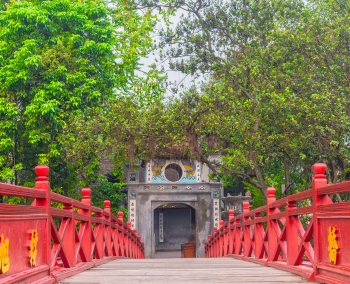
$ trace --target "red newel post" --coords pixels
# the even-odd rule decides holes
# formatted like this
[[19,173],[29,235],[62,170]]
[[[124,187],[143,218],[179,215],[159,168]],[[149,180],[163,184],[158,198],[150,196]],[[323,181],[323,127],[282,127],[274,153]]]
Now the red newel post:
[[223,231],[223,220],[220,220],[219,223],[218,241],[218,245],[219,251],[218,249],[219,254],[218,252],[218,257],[222,257],[223,255],[223,233],[222,235]]
[[54,226],[51,221],[52,221],[51,212],[50,186],[49,177],[48,179],[49,171],[49,167],[42,165],[38,165],[35,169],[37,176],[35,184],[35,188],[42,190],[46,192],[46,198],[36,198],[32,206],[46,207],[46,212],[48,216],[46,227],[47,228],[46,237],[43,247],[45,248],[46,252],[46,262],[49,266],[52,272],[55,263],[51,263],[51,226]]
[[137,253],[137,229],[133,229],[133,231],[135,235],[132,242],[132,257],[134,258],[138,258],[136,257]]
[[223,254],[225,257],[228,253],[228,241],[229,237],[228,226],[227,224],[224,224],[224,249]]
[[254,255],[255,253],[255,258],[258,259],[264,258],[265,254],[264,250],[261,248],[263,248],[264,240],[263,238],[264,234],[264,229],[262,224],[260,223],[256,223],[257,219],[261,217],[261,213],[255,213],[254,216],[254,226],[255,244],[255,248]]
[[91,189],[87,188],[83,188],[82,191],[83,196],[82,199],[82,203],[88,205],[88,209],[81,209],[80,208],[79,213],[88,217],[89,218],[88,222],[82,222],[82,224],[80,230],[82,230],[82,226],[85,225],[85,231],[82,237],[82,246],[85,253],[86,259],[85,261],[91,261],[92,259],[91,244],[91,233],[92,229],[91,222],[91,200],[90,196],[91,192]]
[[[119,228],[118,224],[118,220],[117,218],[113,218],[112,217],[111,222],[114,226],[111,231],[112,231],[112,247],[113,247],[112,251],[112,255],[115,256],[119,256],[119,251],[118,228]],[[113,217],[115,217],[114,215]]]
[[127,230],[126,241],[127,247],[126,245],[127,249],[127,255],[125,256],[129,257],[133,257],[131,255],[131,246],[132,248],[131,239],[131,223],[129,220],[127,223]]
[[118,217],[119,221],[122,221],[120,222],[124,223],[123,212],[119,211],[118,213]]
[[270,209],[270,204],[276,201],[275,192],[275,188],[271,187],[270,186],[267,190],[268,195],[267,200],[267,204],[268,210],[267,208],[268,220],[268,261],[273,261],[273,256],[275,251],[276,251],[278,243],[277,237],[271,220],[270,219],[270,215],[274,213],[275,209]]
[[244,256],[242,257],[250,257],[251,255],[251,247],[250,240],[252,239],[251,235],[251,231],[250,226],[245,226],[245,222],[252,220],[250,218],[245,216],[245,214],[249,212],[249,202],[243,202],[243,227],[244,241],[243,245],[244,251]]
[[242,251],[242,246],[241,242],[242,234],[243,233],[241,227],[238,227],[239,224],[240,226],[240,219],[236,219],[235,217],[234,222],[234,240],[235,238],[234,247],[234,254],[239,255],[241,255]]
[[210,235],[208,235],[208,248],[209,246],[208,251],[208,257],[211,258],[212,256],[212,245],[211,240],[212,236]]
[[141,257],[141,247],[140,247],[142,244],[141,240],[141,236],[138,236],[139,242],[138,241],[137,252],[137,258],[140,259]]
[[121,256],[126,256],[125,251],[125,242],[124,229],[123,225],[124,223],[123,212],[118,212],[119,225],[121,229],[122,230],[118,230],[118,236],[120,248],[121,254]]
[[313,225],[314,235],[313,233],[314,239],[314,263],[313,267],[315,277],[318,273],[317,265],[321,256],[319,256],[320,250],[320,244],[319,237],[320,239],[319,232],[320,232],[317,217],[317,206],[320,205],[333,204],[332,200],[326,195],[318,195],[318,189],[327,186],[327,181],[325,173],[326,171],[326,165],[322,163],[317,163],[312,166],[312,170],[314,174],[312,182],[313,198]]
[[298,233],[298,230],[293,220],[293,218],[298,218],[289,214],[289,211],[295,209],[296,207],[296,202],[294,201],[290,201],[288,202],[287,211],[287,239],[288,243],[287,248],[287,264],[289,265],[293,265],[293,261],[298,251],[298,248],[300,240]]
[[[234,230],[232,229],[231,228],[232,225],[234,225],[234,210],[229,210],[229,224],[228,222],[229,228],[229,249],[228,254],[233,254],[234,252]],[[233,221],[233,222],[231,221],[232,219]]]
[[213,257],[215,257],[216,259],[217,255],[217,234],[218,228],[215,227],[214,229],[213,240]]
[[63,244],[62,250],[64,249],[67,259],[62,256],[64,254],[61,254],[61,258],[64,265],[64,267],[74,267],[76,263],[75,254],[75,222],[73,205],[71,204],[64,204],[63,210],[71,213],[71,218],[64,218],[63,217],[61,227],[60,225],[59,235],[63,235],[64,228],[66,228],[65,231],[64,235],[62,239],[62,246]]
[[108,249],[103,251],[107,251],[108,256],[112,256],[112,254],[111,247],[112,249],[111,240],[111,223],[112,225],[111,219],[110,202],[109,200],[105,200],[104,203],[104,211],[105,211],[109,214],[108,218],[107,216],[104,216],[104,220],[108,222],[108,223],[109,224],[104,226],[105,244],[107,248]]
[[104,256],[104,229],[103,218],[103,214],[102,209],[100,212],[96,212],[96,217],[102,220],[100,224],[98,223],[95,224],[94,232],[96,236],[95,245],[98,249],[96,250],[100,253],[95,253],[96,259],[102,259]]

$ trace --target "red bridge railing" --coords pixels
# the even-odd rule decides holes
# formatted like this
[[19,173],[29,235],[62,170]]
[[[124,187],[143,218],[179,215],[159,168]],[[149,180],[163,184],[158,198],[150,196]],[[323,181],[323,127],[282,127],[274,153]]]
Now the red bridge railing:
[[[22,205],[0,204],[0,283],[58,283],[58,280],[68,277],[100,264],[119,258],[144,258],[144,245],[141,241],[141,237],[137,235],[137,231],[130,228],[130,223],[126,224],[123,221],[123,213],[119,212],[117,217],[110,213],[110,201],[106,200],[104,209],[91,206],[90,189],[86,188],[82,190],[83,198],[81,202],[55,193],[50,191],[50,185],[48,175],[50,169],[46,166],[37,166],[35,170],[37,175],[35,188],[29,188],[0,183],[0,195],[30,198],[35,198],[32,205]],[[52,203],[63,204],[63,209],[52,207]]]
[[233,210],[229,211],[229,221],[224,224],[222,220],[219,228],[214,228],[213,236],[208,235],[208,240],[205,244],[205,257],[219,257],[228,256],[290,271],[305,277],[310,281],[319,281],[323,283],[350,283],[350,202],[333,203],[327,194],[350,192],[350,181],[340,183],[327,186],[327,182],[325,174],[326,165],[316,163],[313,167],[314,177],[312,183],[312,189],[289,196],[276,201],[275,188],[268,188],[267,205],[249,211],[249,202],[244,202],[243,214],[234,217]]

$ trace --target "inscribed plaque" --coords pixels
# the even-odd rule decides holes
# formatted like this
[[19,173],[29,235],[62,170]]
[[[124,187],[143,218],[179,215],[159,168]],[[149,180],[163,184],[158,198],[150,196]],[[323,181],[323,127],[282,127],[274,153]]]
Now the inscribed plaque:
[[159,213],[159,242],[163,242],[164,240],[163,222],[163,213]]

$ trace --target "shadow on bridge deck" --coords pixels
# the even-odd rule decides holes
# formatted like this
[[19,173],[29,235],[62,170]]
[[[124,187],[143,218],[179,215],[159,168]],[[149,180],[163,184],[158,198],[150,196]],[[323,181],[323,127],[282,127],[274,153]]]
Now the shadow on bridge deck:
[[149,284],[171,284],[180,283],[193,284],[208,283],[212,284],[221,283],[266,283],[306,283],[306,279],[286,271],[276,269],[245,261],[224,257],[226,258],[202,258],[186,259],[182,258],[146,259],[118,259],[83,272],[72,277],[61,280],[60,283],[65,284],[130,284],[142,283]]

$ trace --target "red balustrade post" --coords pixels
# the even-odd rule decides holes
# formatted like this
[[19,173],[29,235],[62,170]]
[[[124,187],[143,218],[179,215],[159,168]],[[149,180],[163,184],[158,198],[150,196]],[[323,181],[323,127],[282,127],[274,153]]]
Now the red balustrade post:
[[62,253],[61,258],[64,265],[64,267],[74,267],[76,263],[75,254],[75,222],[73,205],[71,204],[64,204],[63,210],[71,213],[71,218],[66,218],[66,217],[62,219],[62,223],[59,230],[59,235],[63,237],[61,242],[62,248],[65,252],[65,256],[64,258]]
[[118,222],[118,218],[117,220],[113,214],[112,222],[115,228],[112,229],[112,243],[114,250],[112,250],[112,252],[114,256],[118,256],[120,255],[119,240],[119,232],[118,228],[119,228]]
[[219,254],[218,252],[218,257],[222,257],[223,255],[223,220],[220,220],[219,223],[218,240],[218,245],[219,251],[218,249]]
[[312,166],[312,170],[314,174],[312,182],[313,198],[313,215],[312,220],[313,224],[314,248],[314,265],[313,263],[314,275],[308,280],[312,280],[318,273],[317,265],[319,261],[320,257],[320,244],[319,237],[320,239],[319,232],[320,232],[319,225],[317,218],[317,206],[320,205],[333,204],[332,200],[330,199],[328,195],[318,195],[318,189],[327,186],[327,181],[325,173],[326,171],[326,165],[322,163],[317,163]]
[[212,257],[215,258],[216,256],[216,243],[215,241],[216,235],[214,230],[214,234],[213,232],[211,243],[212,243]]
[[264,240],[263,238],[264,234],[264,229],[262,224],[261,223],[257,223],[257,218],[260,218],[261,216],[260,212],[254,214],[254,229],[255,245],[254,252],[256,260],[264,257],[264,252],[263,248]]
[[96,237],[95,241],[95,245],[98,249],[96,250],[100,253],[95,253],[96,259],[102,259],[104,256],[104,234],[103,236],[104,232],[103,214],[102,210],[99,212],[95,212],[97,218],[101,219],[101,223],[97,223],[95,224],[94,233]]
[[237,255],[241,255],[242,251],[242,240],[241,242],[243,232],[242,231],[241,227],[238,227],[238,226],[240,223],[240,219],[236,219],[235,217],[234,235],[235,233],[235,254]]
[[[229,245],[229,249],[228,254],[232,254],[233,253],[234,245],[234,230],[231,229],[231,224],[234,225],[234,210],[229,210],[229,224],[228,222],[229,228],[229,239],[228,241]],[[233,218],[233,223],[231,223],[231,221]]]
[[271,187],[270,186],[267,190],[268,195],[267,200],[267,207],[268,220],[267,224],[268,236],[268,261],[274,261],[273,257],[275,252],[277,248],[278,242],[277,236],[274,230],[274,225],[270,217],[271,214],[275,213],[275,209],[271,208],[270,209],[270,204],[276,201],[275,192],[275,188]]
[[140,259],[141,257],[141,247],[142,243],[141,240],[141,236],[138,236],[139,242],[138,241],[137,251],[138,251],[137,255],[137,259]]
[[251,243],[252,235],[250,225],[246,226],[245,223],[246,222],[251,220],[250,218],[245,216],[245,214],[249,212],[249,202],[243,202],[243,240],[244,256],[241,258],[246,257],[250,257],[252,252],[251,249],[252,248]]
[[144,253],[144,242],[142,242],[142,259],[144,259],[145,258]]
[[210,240],[211,246],[211,257],[214,258],[214,232],[213,235],[211,237],[211,242]]
[[108,225],[105,225],[104,228],[105,243],[106,249],[104,249],[104,252],[108,252],[107,253],[108,256],[112,256],[112,254],[111,247],[112,249],[111,242],[111,224],[112,226],[111,217],[110,202],[109,200],[105,200],[104,203],[104,211],[106,211],[109,215],[107,218],[105,215],[103,219],[108,222]]
[[132,244],[130,243],[132,242],[131,235],[132,230],[131,229],[131,223],[129,220],[127,223],[127,231],[128,233],[126,237],[127,243],[127,257],[132,257],[131,252],[131,248]]
[[226,224],[224,224],[224,249],[223,254],[225,257],[228,253],[228,244],[229,234],[228,225]]
[[205,258],[209,257],[207,255],[207,242],[203,243],[205,244]]
[[289,265],[293,265],[293,261],[298,251],[299,244],[300,240],[298,233],[298,230],[293,220],[293,218],[297,218],[295,216],[291,216],[289,215],[289,211],[295,209],[296,207],[296,201],[290,201],[288,202],[287,211],[287,259],[287,264]]
[[121,254],[121,256],[126,256],[125,251],[125,243],[124,228],[123,223],[124,225],[123,212],[118,212],[118,218],[120,222],[119,221],[120,230],[118,230],[119,242]]
[[221,250],[220,241],[220,226],[217,231],[216,238],[215,237],[216,245],[216,256],[217,258],[220,257],[220,248]]
[[133,258],[134,258],[134,246],[135,238],[133,233],[134,231],[135,230],[131,229],[131,223],[130,226],[130,257]]
[[43,246],[46,251],[46,262],[50,268],[51,273],[55,264],[50,262],[52,261],[51,256],[51,226],[55,226],[51,216],[51,207],[50,188],[50,184],[48,176],[49,174],[49,167],[43,165],[39,165],[34,169],[37,175],[35,184],[35,188],[41,190],[45,191],[46,195],[45,198],[36,198],[32,205],[34,206],[45,207],[48,217],[46,227],[47,228],[45,241],[43,239],[44,244]]
[[88,221],[86,222],[82,222],[82,224],[80,230],[82,237],[81,243],[83,250],[85,253],[86,260],[84,261],[92,261],[91,240],[92,228],[91,221],[91,200],[90,196],[91,192],[91,189],[87,188],[83,188],[82,191],[83,196],[82,199],[82,203],[86,204],[88,207],[88,209],[81,209],[80,208],[79,213],[88,217]]
[[137,242],[137,238],[138,240],[137,235],[137,229],[133,229],[133,231],[135,235],[135,237],[132,243],[133,247],[133,253],[132,257],[134,258],[138,258],[136,256]]
[[208,257],[211,258],[212,256],[212,249],[211,240],[212,236],[210,235],[208,235]]
[[213,248],[214,246],[213,255],[214,253],[213,257],[216,258],[217,256],[217,234],[218,228],[215,227],[214,229],[213,240]]

